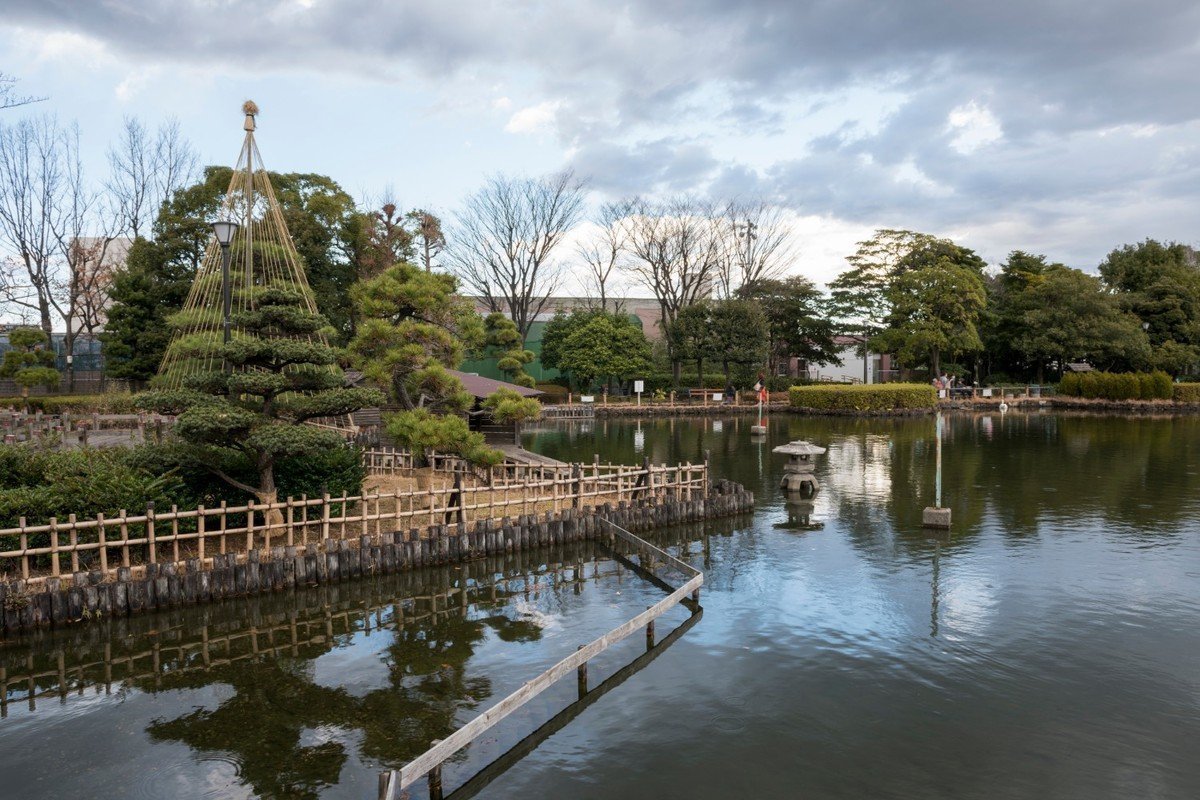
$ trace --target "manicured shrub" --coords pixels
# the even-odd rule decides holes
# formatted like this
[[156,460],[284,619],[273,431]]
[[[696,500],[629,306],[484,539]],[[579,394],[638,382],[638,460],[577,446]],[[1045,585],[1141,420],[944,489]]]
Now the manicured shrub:
[[1176,402],[1189,403],[1200,403],[1200,383],[1182,383],[1173,385],[1173,398]]
[[[132,401],[133,395],[123,392],[92,395],[31,396],[27,399],[31,411],[40,411],[47,414],[60,414],[65,411],[74,414],[122,414],[133,413],[137,411]],[[0,397],[0,408],[23,408],[25,401],[19,397]]]
[[789,391],[789,400],[792,406],[816,411],[878,413],[906,410],[934,409],[937,403],[936,390],[927,384],[892,384],[858,385],[817,385],[792,387]]
[[1058,389],[1059,394],[1066,396],[1079,396],[1093,399],[1116,400],[1133,400],[1170,399],[1172,395],[1172,382],[1170,376],[1163,372],[1157,371],[1152,373],[1109,373],[1105,372],[1069,373],[1063,377]]

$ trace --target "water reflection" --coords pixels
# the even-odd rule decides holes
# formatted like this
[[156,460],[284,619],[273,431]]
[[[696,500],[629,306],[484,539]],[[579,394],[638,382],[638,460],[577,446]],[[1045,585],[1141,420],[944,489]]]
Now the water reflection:
[[[76,710],[88,712],[89,726],[104,726],[102,706],[81,705],[106,700],[109,715],[127,716],[120,704],[136,698],[152,699],[154,712],[144,728],[147,745],[185,746],[205,764],[235,767],[233,782],[257,797],[317,798],[344,781],[348,765],[373,771],[402,766],[504,694],[560,657],[561,641],[545,648],[544,636],[562,633],[564,608],[576,601],[601,608],[589,620],[571,622],[571,637],[603,632],[629,615],[615,600],[659,599],[661,591],[629,570],[629,563],[597,544],[582,543],[523,555],[487,559],[460,566],[414,572],[92,624],[73,629],[38,632],[6,644],[0,656],[0,734],[10,752],[36,733],[39,718],[51,726]],[[495,750],[520,732],[516,729],[491,738]],[[584,594],[585,585],[609,585],[611,593]],[[695,527],[680,531],[681,538],[701,535]],[[482,647],[488,649],[482,664],[474,663]],[[483,747],[475,762],[490,755]],[[465,750],[457,761],[473,760]],[[509,669],[498,671],[497,656]]]

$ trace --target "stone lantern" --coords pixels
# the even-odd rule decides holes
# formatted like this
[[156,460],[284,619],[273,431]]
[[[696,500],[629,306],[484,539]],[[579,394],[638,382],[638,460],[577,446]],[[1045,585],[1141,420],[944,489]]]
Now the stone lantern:
[[806,485],[809,491],[814,493],[820,488],[814,474],[815,463],[812,457],[826,453],[826,449],[801,440],[797,440],[773,449],[775,453],[787,454],[790,458],[785,467],[785,473],[780,487],[789,492],[796,491],[804,492]]

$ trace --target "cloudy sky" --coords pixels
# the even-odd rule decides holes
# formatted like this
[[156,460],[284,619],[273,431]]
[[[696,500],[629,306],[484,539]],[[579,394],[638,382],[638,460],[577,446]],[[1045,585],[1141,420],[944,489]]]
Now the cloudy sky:
[[81,123],[90,166],[98,173],[123,115],[178,117],[206,163],[231,163],[240,145],[240,102],[251,97],[262,107],[258,142],[271,169],[327,172],[357,196],[377,196],[390,187],[403,205],[428,205],[447,212],[492,172],[538,174],[568,166],[589,179],[596,200],[632,193],[687,193],[774,198],[794,210],[801,254],[797,270],[823,282],[837,272],[856,241],[877,227],[906,227],[951,237],[996,263],[1018,247],[1091,270],[1114,245],[1150,237],[1197,243],[1200,183],[1200,4],[1183,0],[941,0],[647,1],[370,2],[366,0],[0,0],[0,70],[20,77],[22,91],[49,96],[36,110]]

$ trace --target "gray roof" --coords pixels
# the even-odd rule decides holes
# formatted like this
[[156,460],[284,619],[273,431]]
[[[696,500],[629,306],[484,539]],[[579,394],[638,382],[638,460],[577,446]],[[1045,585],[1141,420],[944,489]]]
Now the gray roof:
[[509,389],[524,397],[534,397],[541,396],[543,392],[536,389],[532,389],[506,382],[484,377],[474,373],[467,373],[455,370],[447,370],[450,374],[460,379],[466,391],[470,393],[477,398],[484,398],[502,388]]

